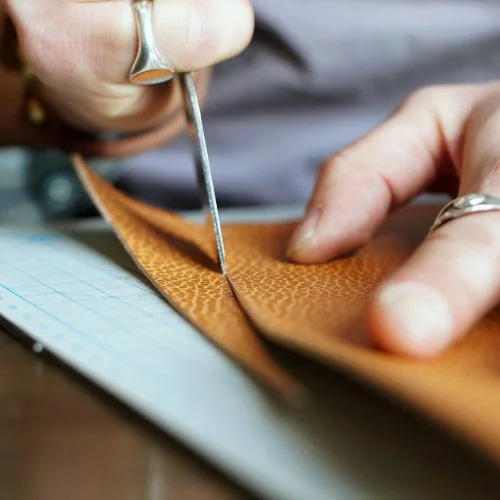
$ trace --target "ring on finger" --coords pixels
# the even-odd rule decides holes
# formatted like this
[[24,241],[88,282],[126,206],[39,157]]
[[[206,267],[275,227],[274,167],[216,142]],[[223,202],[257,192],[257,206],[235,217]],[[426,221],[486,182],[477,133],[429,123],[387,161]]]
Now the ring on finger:
[[458,197],[448,203],[439,213],[430,229],[429,234],[441,227],[445,224],[460,217],[477,213],[496,211],[500,211],[500,197],[484,193],[472,193]]
[[158,84],[167,82],[172,79],[175,73],[175,68],[164,60],[160,54],[155,41],[153,26],[153,0],[133,0],[132,4],[137,28],[138,48],[136,57],[130,71],[129,76],[130,81],[135,84],[148,85]]

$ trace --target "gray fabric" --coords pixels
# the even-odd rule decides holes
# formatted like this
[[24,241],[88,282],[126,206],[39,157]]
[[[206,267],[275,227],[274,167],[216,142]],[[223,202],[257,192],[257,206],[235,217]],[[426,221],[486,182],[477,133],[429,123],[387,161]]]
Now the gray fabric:
[[[494,0],[254,0],[257,17],[257,31],[251,46],[240,56],[217,67],[204,118],[217,195],[222,205],[237,205],[305,202],[311,191],[319,168],[324,159],[380,122],[412,90],[426,84],[482,81],[500,78],[500,4]],[[189,146],[185,140],[180,140],[161,151],[152,151],[127,161],[123,185],[139,197],[163,206],[184,208],[196,205],[196,186]]]

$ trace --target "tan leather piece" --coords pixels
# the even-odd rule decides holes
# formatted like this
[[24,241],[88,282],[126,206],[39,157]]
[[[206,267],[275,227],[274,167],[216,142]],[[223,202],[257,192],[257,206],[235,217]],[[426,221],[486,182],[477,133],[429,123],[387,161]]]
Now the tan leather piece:
[[[260,332],[276,342],[361,377],[436,419],[500,462],[500,332],[500,313],[493,313],[470,332],[465,339],[436,359],[429,361],[415,361],[381,352],[371,346],[359,322],[364,306],[378,283],[401,264],[424,237],[438,208],[408,207],[391,217],[375,238],[354,256],[317,266],[303,266],[286,262],[285,248],[295,224],[237,225],[225,224],[224,231],[230,280],[240,303]],[[208,250],[211,234],[184,220],[130,199],[110,187],[80,163],[78,169],[96,202],[107,216],[138,263],[167,297],[203,331],[257,374],[259,363],[271,363],[255,346],[252,335],[237,303],[224,284],[224,279],[194,259],[198,249]],[[195,246],[181,247],[168,243],[171,237],[182,237]]]
[[285,258],[286,246],[294,227],[293,223],[268,225],[225,227],[224,234],[228,249],[228,267],[233,287],[240,303],[261,333],[279,343],[365,378],[433,417],[500,461],[500,313],[493,313],[473,329],[463,340],[436,359],[428,361],[412,360],[382,352],[372,347],[360,321],[364,307],[377,284],[404,262],[426,233],[439,208],[433,207],[408,207],[393,216],[374,239],[354,256],[322,265],[306,266],[289,263]]
[[189,221],[185,219],[128,198],[103,180],[78,157],[74,157],[74,164],[80,178],[103,215],[112,225],[117,235],[138,266],[173,307],[210,338],[214,342],[262,381],[286,397],[293,398],[300,396],[301,389],[268,354],[240,308],[227,281],[217,268],[210,243],[210,228]]

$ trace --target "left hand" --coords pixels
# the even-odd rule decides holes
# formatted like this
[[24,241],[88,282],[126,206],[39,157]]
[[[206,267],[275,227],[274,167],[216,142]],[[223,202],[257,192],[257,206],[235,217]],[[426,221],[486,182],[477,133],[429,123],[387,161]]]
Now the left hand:
[[[420,90],[408,98],[388,120],[368,135],[331,158],[324,164],[309,205],[307,216],[290,243],[290,259],[302,263],[319,263],[353,250],[368,240],[389,212],[425,190],[437,189],[455,196],[478,191],[500,196],[500,82],[479,85],[431,87]],[[489,212],[460,218],[432,233],[403,267],[379,288],[369,309],[368,324],[376,342],[389,351],[417,357],[428,357],[439,353],[463,335],[500,300],[500,212]]]

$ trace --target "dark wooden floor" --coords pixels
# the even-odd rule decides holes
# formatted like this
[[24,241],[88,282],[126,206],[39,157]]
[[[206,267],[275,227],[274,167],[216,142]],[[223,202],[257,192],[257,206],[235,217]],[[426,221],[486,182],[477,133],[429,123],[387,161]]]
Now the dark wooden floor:
[[29,350],[0,329],[0,498],[8,500],[192,500],[247,500],[251,498],[178,444],[148,425],[95,388],[44,356],[36,356]]

